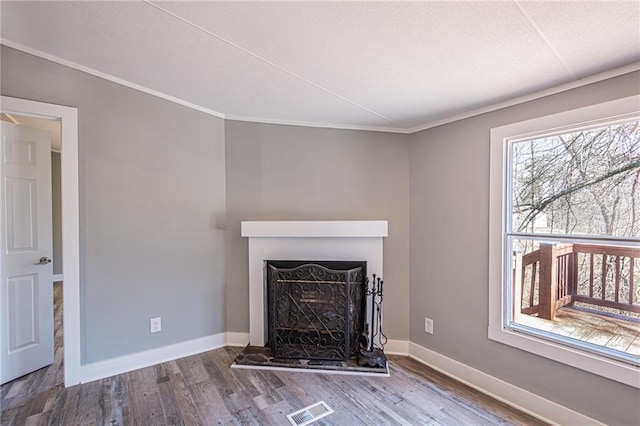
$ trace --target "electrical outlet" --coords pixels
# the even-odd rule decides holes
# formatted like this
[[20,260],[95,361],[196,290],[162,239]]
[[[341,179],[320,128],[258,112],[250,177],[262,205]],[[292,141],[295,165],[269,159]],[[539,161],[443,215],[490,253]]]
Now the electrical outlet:
[[157,317],[155,318],[151,318],[150,321],[150,332],[153,333],[160,332],[162,329],[161,321],[161,317]]
[[429,334],[433,334],[434,333],[433,329],[434,325],[433,324],[433,320],[429,318],[425,317],[425,332]]

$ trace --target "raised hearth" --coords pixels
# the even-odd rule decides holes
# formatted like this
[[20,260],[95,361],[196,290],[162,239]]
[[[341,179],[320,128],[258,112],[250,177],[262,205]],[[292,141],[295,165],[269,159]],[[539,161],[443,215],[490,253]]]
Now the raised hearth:
[[353,359],[345,361],[331,361],[315,360],[293,359],[279,359],[274,357],[273,353],[269,347],[246,346],[236,358],[234,363],[230,368],[249,369],[264,369],[268,370],[273,369],[286,370],[302,372],[318,372],[334,374],[360,375],[384,377],[389,377],[389,369],[387,365],[384,368],[361,366]]

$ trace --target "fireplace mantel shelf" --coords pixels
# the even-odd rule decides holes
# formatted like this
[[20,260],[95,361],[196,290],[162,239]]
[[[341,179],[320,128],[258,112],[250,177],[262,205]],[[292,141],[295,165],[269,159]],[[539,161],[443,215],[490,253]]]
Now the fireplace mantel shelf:
[[372,221],[357,221],[243,221],[241,225],[241,233],[242,237],[258,238],[290,238],[294,237],[309,238],[355,238],[388,237],[388,223],[386,220]]

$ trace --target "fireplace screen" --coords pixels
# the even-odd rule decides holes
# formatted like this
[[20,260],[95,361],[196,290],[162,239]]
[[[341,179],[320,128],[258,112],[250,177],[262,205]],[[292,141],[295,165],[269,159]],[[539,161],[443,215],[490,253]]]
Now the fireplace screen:
[[358,342],[363,329],[365,305],[365,292],[366,262],[322,262],[300,261],[267,261],[268,319],[269,344],[276,358],[289,358],[319,360],[347,360],[356,354],[359,346]]

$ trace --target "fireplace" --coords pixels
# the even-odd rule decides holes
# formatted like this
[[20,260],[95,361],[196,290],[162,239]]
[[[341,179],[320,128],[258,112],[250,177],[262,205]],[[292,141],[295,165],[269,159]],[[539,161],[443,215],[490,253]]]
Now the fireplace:
[[364,318],[366,306],[366,262],[358,261],[276,261],[270,260],[266,262],[268,334],[268,344],[276,358],[346,361],[358,353],[360,337],[364,330]]
[[[242,221],[242,236],[248,238],[249,270],[249,344],[236,358],[232,368],[285,368],[338,371],[348,374],[388,375],[388,369],[381,349],[383,345],[382,332],[375,333],[382,321],[382,294],[383,240],[388,234],[388,222],[379,221]],[[268,277],[275,267],[276,279],[281,281],[280,295],[272,296]],[[297,281],[311,281],[306,284],[286,282],[288,273],[303,276]],[[339,279],[327,278],[330,273],[339,273]],[[370,281],[368,290],[365,284],[368,272]],[[370,346],[364,350],[360,347],[365,341]],[[304,265],[314,265],[312,270]],[[359,356],[352,356],[358,350]]]
[[242,236],[248,238],[249,272],[249,342],[255,346],[264,346],[268,341],[267,295],[265,265],[266,260],[309,259],[322,259],[328,261],[350,261],[355,259],[366,261],[368,272],[383,276],[383,240],[388,234],[388,221],[380,220],[378,221],[243,221],[241,229]]

